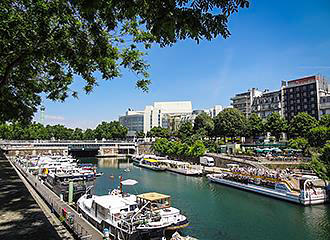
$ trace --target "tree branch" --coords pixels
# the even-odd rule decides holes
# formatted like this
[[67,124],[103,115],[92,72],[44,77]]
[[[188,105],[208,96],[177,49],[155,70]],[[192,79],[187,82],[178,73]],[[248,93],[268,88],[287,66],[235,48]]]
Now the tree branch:
[[6,68],[3,76],[0,76],[0,88],[1,88],[6,84],[13,69],[15,67],[23,60],[25,54],[24,53],[19,56],[13,61],[9,64],[8,64]]

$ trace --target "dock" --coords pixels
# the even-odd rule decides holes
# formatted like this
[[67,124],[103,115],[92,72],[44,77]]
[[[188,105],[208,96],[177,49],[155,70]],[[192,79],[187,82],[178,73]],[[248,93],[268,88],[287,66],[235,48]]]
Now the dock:
[[[5,161],[7,162],[7,170],[11,165],[12,173],[16,173],[17,178],[16,179],[20,184],[24,186],[23,182],[25,181],[25,185],[33,189],[36,193],[42,200],[50,212],[55,214],[58,218],[62,220],[62,224],[59,225],[64,224],[69,231],[76,239],[92,240],[102,240],[104,236],[101,232],[92,225],[78,213],[74,207],[63,201],[53,192],[34,176],[28,173],[17,164],[13,161],[4,159],[1,163]],[[52,236],[45,237],[51,233],[51,226],[47,227],[49,228],[45,228],[45,234],[40,234],[37,238],[37,235],[35,239],[74,239],[69,237],[58,236],[57,238]],[[7,230],[15,235],[15,230],[12,228]],[[29,235],[22,239],[33,239]],[[8,239],[18,239],[18,237],[16,236]],[[22,212],[26,211],[26,208],[21,209]],[[34,226],[31,231],[35,230]],[[0,235],[0,239],[4,239]],[[32,226],[31,223],[30,221],[29,225]],[[6,185],[10,187],[10,184]],[[43,224],[46,221],[42,221]],[[19,179],[19,175],[20,177],[22,180]],[[22,196],[23,200],[25,198]]]
[[61,224],[51,217],[51,214],[43,209],[43,207],[34,193],[26,187],[15,170],[10,163],[5,157],[0,155],[0,206],[0,240],[7,240],[17,239],[24,240],[46,240],[51,239],[56,240],[65,239],[69,240],[71,235],[67,231]]

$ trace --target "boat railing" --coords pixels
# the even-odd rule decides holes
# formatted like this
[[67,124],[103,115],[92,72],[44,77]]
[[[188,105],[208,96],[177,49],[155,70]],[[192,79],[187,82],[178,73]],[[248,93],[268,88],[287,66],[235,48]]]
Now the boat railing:
[[274,178],[266,176],[262,176],[246,173],[241,172],[227,171],[233,174],[244,176],[248,177],[261,179],[273,182],[280,182],[283,180],[280,178]]
[[291,192],[299,192],[293,187],[292,186],[288,180],[281,178],[274,178],[266,176],[262,176],[251,174],[239,172],[227,171],[233,174],[249,177],[251,178],[264,180],[275,183],[282,183],[286,185]]
[[127,232],[128,234],[132,234],[134,231],[133,224],[129,222],[124,219],[123,219],[122,215],[118,215],[120,216],[113,216],[113,220],[117,222],[117,227],[121,230]]
[[[129,234],[131,234],[136,231],[136,227],[147,223],[150,220],[155,220],[157,216],[155,214],[154,217],[150,211],[149,213],[151,214],[141,214],[141,213],[139,210],[135,215],[131,216],[125,216],[121,214],[117,216],[113,215],[113,219],[116,223],[117,221],[117,227],[121,230]],[[139,209],[141,210],[143,208]]]
[[132,216],[131,221],[133,222],[136,217],[137,217],[140,212],[148,206],[149,202],[148,202],[141,208]]

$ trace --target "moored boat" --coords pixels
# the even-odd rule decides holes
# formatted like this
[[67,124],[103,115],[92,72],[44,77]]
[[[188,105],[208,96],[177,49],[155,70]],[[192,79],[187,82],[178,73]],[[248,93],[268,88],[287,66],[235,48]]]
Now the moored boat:
[[145,156],[137,163],[135,163],[135,165],[152,170],[157,171],[165,171],[166,169],[165,167],[161,165],[161,164],[157,159],[157,158],[151,155],[149,156]]
[[326,191],[324,187],[322,187],[322,181],[318,177],[309,175],[296,176],[296,179],[299,184],[299,189],[293,189],[290,185],[289,180],[275,179],[265,177],[241,175],[241,174],[236,173],[230,172],[224,172],[217,174],[208,174],[207,178],[212,182],[218,183],[241,189],[261,194],[280,199],[304,205],[312,205],[321,204],[327,202],[328,198]]
[[168,171],[184,175],[189,176],[202,176],[203,173],[201,169],[197,169],[193,168],[191,164],[187,162],[178,161],[170,160],[164,160],[160,162],[164,165],[167,171]]
[[170,196],[154,192],[137,195],[122,192],[122,185],[133,185],[138,183],[134,180],[129,179],[121,182],[120,190],[116,189],[107,195],[100,196],[88,194],[83,195],[78,201],[77,205],[80,213],[99,229],[103,231],[103,229],[107,228],[111,236],[116,239],[118,236],[122,239],[128,240],[139,239],[164,239],[165,233],[168,230],[172,230],[178,228],[182,228],[188,225],[188,221],[186,217],[180,213],[178,209],[171,207],[171,200]]

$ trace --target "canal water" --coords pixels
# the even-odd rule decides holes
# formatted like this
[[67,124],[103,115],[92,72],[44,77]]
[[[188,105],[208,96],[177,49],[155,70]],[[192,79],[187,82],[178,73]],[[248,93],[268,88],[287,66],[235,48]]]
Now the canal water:
[[91,159],[98,164],[98,171],[102,171],[105,174],[97,179],[95,189],[96,193],[100,195],[108,192],[119,184],[119,176],[123,176],[123,179],[136,179],[139,183],[132,187],[125,187],[124,190],[131,193],[138,193],[154,191],[172,195],[172,205],[180,209],[188,218],[190,222],[190,226],[183,230],[183,234],[193,236],[202,240],[254,240],[258,239],[269,240],[287,239],[294,240],[330,240],[330,205],[319,205],[311,207],[306,207],[248,192],[213,183],[209,183],[205,177],[202,178],[190,177],[167,172],[156,172],[134,166],[125,159],[120,160],[116,159]]

